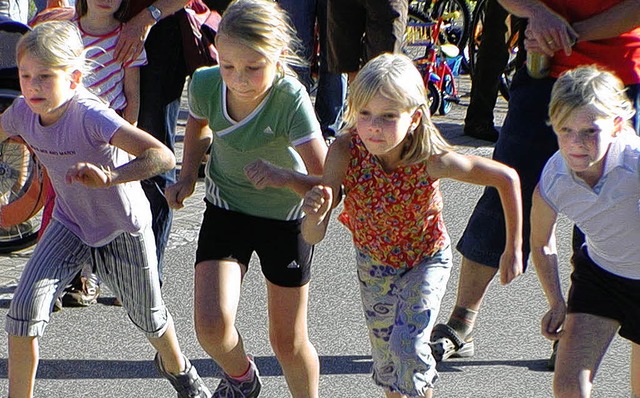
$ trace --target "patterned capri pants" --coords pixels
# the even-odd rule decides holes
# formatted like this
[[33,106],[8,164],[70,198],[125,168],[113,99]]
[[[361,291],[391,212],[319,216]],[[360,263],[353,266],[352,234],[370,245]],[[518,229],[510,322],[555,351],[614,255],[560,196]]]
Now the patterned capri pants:
[[364,312],[372,348],[373,368],[373,379],[376,384],[392,392],[396,392],[412,397],[422,397],[438,378],[435,361],[429,345],[431,332],[437,318],[450,274],[452,261],[451,247],[446,248],[410,268],[397,268],[374,262],[371,257],[356,249],[357,255],[357,269]]

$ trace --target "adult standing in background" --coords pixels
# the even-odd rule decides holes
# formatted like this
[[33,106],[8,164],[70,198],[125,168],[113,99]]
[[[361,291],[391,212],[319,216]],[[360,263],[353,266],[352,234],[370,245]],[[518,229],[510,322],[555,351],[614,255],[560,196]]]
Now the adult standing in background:
[[[509,108],[492,157],[518,170],[522,184],[524,218],[523,243],[524,260],[526,265],[529,248],[531,198],[543,167],[548,159],[558,148],[556,136],[547,122],[552,85],[561,73],[580,65],[596,64],[616,73],[627,88],[627,92],[637,112],[640,81],[640,6],[637,0],[595,0],[586,2],[582,0],[500,0],[501,4],[511,13],[528,19],[525,44],[527,51],[543,53],[551,57],[549,78],[533,79],[524,67],[517,71],[511,84]],[[436,325],[432,338],[432,349],[446,359],[452,356],[473,356],[474,344],[471,334],[479,310],[490,283],[498,271],[498,264],[505,237],[500,199],[495,190],[487,189],[477,204],[457,248],[463,256],[460,273],[456,305],[447,323]],[[639,124],[637,114],[634,122],[637,133]]]
[[[132,0],[128,14],[115,51],[118,60],[134,59],[144,48],[147,54],[148,64],[140,68],[140,111],[138,121],[138,127],[150,133],[173,151],[174,147],[180,101],[187,74],[186,65],[183,52],[182,37],[176,13],[187,4],[189,0]],[[152,227],[155,236],[159,275],[162,283],[163,259],[171,228],[173,213],[164,196],[164,188],[176,182],[176,170],[174,169],[141,182],[151,206],[153,221]]]
[[408,0],[328,0],[328,11],[327,15],[328,25],[327,37],[328,45],[328,65],[331,72],[348,74],[348,81],[351,82],[362,65],[371,59],[385,52],[400,53],[407,21],[408,9]]
[[[279,5],[287,12],[301,42],[301,56],[308,61],[313,61],[313,53],[316,49],[315,42],[316,24],[317,22],[320,55],[317,86],[315,102],[315,109],[325,140],[332,140],[340,128],[341,111],[346,95],[346,78],[340,73],[333,73],[329,71],[327,60],[327,6],[328,0],[278,0]],[[294,68],[304,86],[311,92],[312,86],[311,66]]]

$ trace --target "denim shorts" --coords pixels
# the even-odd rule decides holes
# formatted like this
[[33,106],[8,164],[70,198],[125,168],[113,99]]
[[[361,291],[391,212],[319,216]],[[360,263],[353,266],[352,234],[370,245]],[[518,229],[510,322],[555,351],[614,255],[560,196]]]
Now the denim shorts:
[[450,274],[452,261],[451,249],[448,245],[446,248],[410,268],[396,268],[376,262],[369,256],[356,249],[357,269],[362,301],[372,349],[373,367],[373,378],[376,384],[390,391],[410,396],[423,396],[426,390],[432,387],[438,376],[436,369],[436,362],[432,355],[429,344],[431,332],[436,321]]
[[[523,216],[523,259],[526,268],[529,251],[530,215],[532,196],[543,168],[547,161],[558,149],[557,140],[552,128],[547,125],[548,117],[548,107],[552,86],[556,79],[551,78],[539,79],[531,78],[524,67],[515,74],[510,90],[509,109],[493,153],[493,159],[514,168],[519,174],[522,186]],[[504,215],[499,195],[495,188],[486,187],[470,218],[466,228],[456,248],[466,258],[478,263],[497,268],[506,243]]]

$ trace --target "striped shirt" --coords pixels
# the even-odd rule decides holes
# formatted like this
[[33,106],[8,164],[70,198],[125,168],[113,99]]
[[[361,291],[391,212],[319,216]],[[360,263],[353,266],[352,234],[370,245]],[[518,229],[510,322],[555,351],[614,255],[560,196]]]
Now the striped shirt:
[[111,108],[119,112],[123,111],[127,104],[127,102],[124,91],[124,80],[125,68],[139,67],[147,64],[146,52],[143,50],[141,54],[134,60],[123,63],[119,62],[113,58],[115,46],[121,31],[122,24],[112,31],[103,35],[96,35],[90,34],[82,29],[79,19],[72,20],[80,30],[84,46],[89,49],[87,52],[87,58],[91,60],[91,73],[85,76],[83,80],[83,84],[96,95],[108,103]]

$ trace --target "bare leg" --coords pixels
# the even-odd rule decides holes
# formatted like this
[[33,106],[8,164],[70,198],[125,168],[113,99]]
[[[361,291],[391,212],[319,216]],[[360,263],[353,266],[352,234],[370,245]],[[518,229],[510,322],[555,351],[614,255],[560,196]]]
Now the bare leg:
[[456,306],[470,309],[478,312],[488,289],[489,284],[497,273],[498,269],[478,263],[463,257],[461,263],[461,267],[458,285],[458,289],[456,302]]
[[39,359],[39,350],[38,339],[35,337],[29,337],[9,335],[8,340],[8,344],[9,358],[8,362],[9,374],[9,397],[16,398],[27,398],[33,396],[35,380]]
[[620,325],[617,321],[593,315],[581,313],[568,314],[564,326],[564,332],[559,343],[554,376],[554,391],[556,397],[589,397],[591,393],[592,383],[602,359],[609,345]]
[[631,378],[632,394],[633,398],[640,398],[640,345],[638,344],[632,343],[631,364]]
[[195,327],[198,340],[203,349],[213,358],[226,374],[233,376],[239,376],[246,372],[249,366],[249,362],[246,356],[241,338],[236,329],[235,324],[240,295],[242,277],[246,271],[246,267],[232,261],[207,261],[197,264],[195,271]]
[[308,336],[307,315],[309,284],[299,287],[283,287],[267,282],[269,315],[270,341],[277,358],[283,369],[284,374],[291,393],[294,398],[308,397],[312,398],[318,397],[319,379],[319,361],[317,353]]
[[170,317],[169,323],[165,332],[160,338],[148,338],[150,342],[158,352],[160,356],[164,369],[170,373],[176,375],[186,370],[186,364],[178,342],[173,321]]

